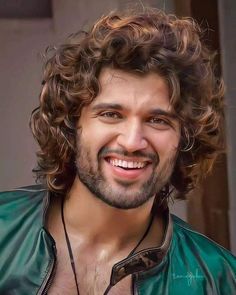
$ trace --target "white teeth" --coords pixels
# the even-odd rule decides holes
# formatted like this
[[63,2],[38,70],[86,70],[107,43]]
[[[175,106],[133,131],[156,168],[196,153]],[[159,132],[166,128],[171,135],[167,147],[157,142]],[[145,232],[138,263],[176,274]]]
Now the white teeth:
[[109,159],[110,164],[113,164],[111,165],[116,166],[124,168],[142,168],[144,167],[146,163],[144,162],[138,162],[128,161],[117,159]]
[[135,163],[133,162],[128,162],[128,168],[134,168]]
[[126,161],[122,161],[122,167],[127,168],[128,166],[128,162]]

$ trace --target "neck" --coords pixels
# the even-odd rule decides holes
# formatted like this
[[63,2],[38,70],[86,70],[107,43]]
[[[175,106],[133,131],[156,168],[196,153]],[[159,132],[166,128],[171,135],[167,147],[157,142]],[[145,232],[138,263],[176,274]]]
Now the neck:
[[97,198],[77,179],[76,180],[71,189],[64,202],[64,213],[67,226],[70,230],[71,234],[82,237],[88,243],[125,245],[133,242],[140,238],[145,231],[149,223],[151,216],[151,210],[153,202],[153,198],[138,208],[128,210],[113,208]]

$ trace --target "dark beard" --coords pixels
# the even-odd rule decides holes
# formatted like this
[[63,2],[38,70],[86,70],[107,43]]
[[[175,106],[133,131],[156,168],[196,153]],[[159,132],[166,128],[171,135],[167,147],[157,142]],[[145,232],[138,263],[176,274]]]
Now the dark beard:
[[[132,209],[141,206],[158,193],[163,188],[170,178],[173,168],[175,160],[175,153],[170,159],[169,157],[159,173],[159,174],[155,172],[159,163],[159,156],[153,153],[149,154],[138,151],[131,154],[124,151],[115,150],[111,150],[107,148],[102,148],[98,154],[97,161],[98,164],[96,168],[92,164],[92,160],[89,151],[87,150],[79,144],[77,152],[77,174],[80,180],[93,194],[96,197],[110,206],[120,209]],[[118,190],[108,183],[103,174],[101,168],[101,162],[104,158],[110,152],[126,156],[139,156],[149,158],[152,162],[153,170],[151,175],[148,180],[141,185],[139,190],[133,193],[132,190],[133,183],[122,181],[115,181],[121,188]]]

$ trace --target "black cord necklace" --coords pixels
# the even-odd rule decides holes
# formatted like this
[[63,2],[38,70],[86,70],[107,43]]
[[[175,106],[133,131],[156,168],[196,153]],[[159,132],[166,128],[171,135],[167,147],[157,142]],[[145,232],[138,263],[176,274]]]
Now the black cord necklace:
[[74,276],[74,279],[76,284],[77,294],[79,295],[79,289],[77,277],[76,272],[75,264],[72,250],[68,234],[66,228],[64,217],[64,200],[62,200],[61,205],[61,217],[63,225],[65,237],[68,251],[69,252],[70,260],[71,265]]
[[[65,237],[66,242],[68,251],[70,258],[71,267],[73,272],[75,282],[78,295],[80,294],[79,291],[78,281],[76,271],[75,263],[72,249],[69,237],[67,231],[64,216],[64,200],[62,200],[61,205],[61,218],[62,220]],[[143,235],[139,241],[136,245],[131,251],[126,258],[130,257],[136,251],[140,244],[141,244],[148,234],[150,229],[153,222],[154,215],[152,214],[148,225]]]

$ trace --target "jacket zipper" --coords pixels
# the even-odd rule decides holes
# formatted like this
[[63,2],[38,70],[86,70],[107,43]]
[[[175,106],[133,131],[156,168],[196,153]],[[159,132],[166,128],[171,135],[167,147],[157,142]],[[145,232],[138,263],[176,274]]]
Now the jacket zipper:
[[[50,266],[50,268],[45,278],[43,283],[38,292],[37,295],[46,295],[48,291],[52,284],[53,280],[55,276],[56,270],[56,255],[54,255],[54,257]],[[53,245],[54,254],[56,251],[56,247],[57,246]]]
[[[52,284],[52,282],[55,276],[56,268],[56,246],[57,245],[53,244],[53,250],[54,256],[48,272],[43,282],[43,283],[38,292],[37,295],[46,295],[48,291]],[[49,206],[50,193],[48,191],[45,200],[43,214],[43,225],[45,224],[46,214],[47,210]]]

